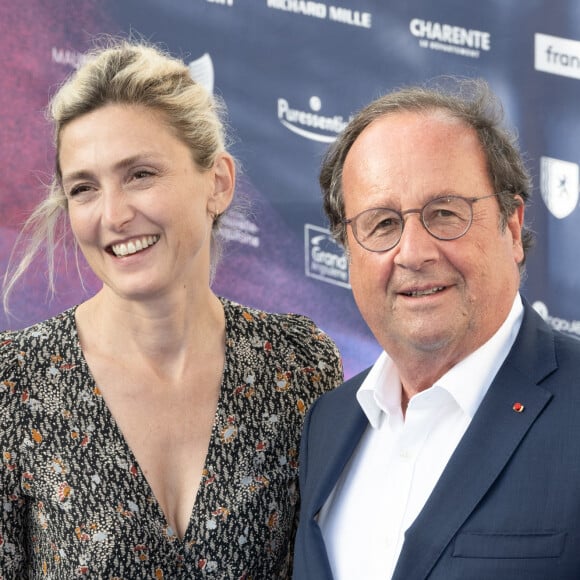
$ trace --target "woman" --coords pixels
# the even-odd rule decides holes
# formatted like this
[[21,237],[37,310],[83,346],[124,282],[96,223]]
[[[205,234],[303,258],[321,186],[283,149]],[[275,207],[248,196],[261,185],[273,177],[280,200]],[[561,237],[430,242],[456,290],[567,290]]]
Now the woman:
[[[219,219],[233,199],[236,164],[225,148],[219,103],[190,78],[186,65],[151,46],[123,41],[94,52],[51,100],[50,113],[55,126],[56,172],[48,196],[32,216],[29,228],[51,239],[59,213],[64,215],[87,262],[102,283],[102,288],[83,304],[25,330],[0,334],[0,448],[4,456],[1,473],[0,574],[4,578],[72,578],[78,575],[102,578],[272,578],[289,576],[292,544],[297,514],[297,451],[304,412],[314,399],[343,380],[339,357],[334,343],[305,316],[265,314],[216,296],[210,289]],[[40,235],[6,287],[9,292],[40,244]]]

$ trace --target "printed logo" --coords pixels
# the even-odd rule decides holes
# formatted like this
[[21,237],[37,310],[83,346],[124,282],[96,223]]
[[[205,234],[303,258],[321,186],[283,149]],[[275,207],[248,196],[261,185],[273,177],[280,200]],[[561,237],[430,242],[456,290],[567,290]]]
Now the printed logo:
[[534,66],[536,70],[557,75],[580,79],[580,41],[538,33],[535,33],[535,57]]
[[575,209],[578,203],[579,194],[580,174],[578,164],[573,163],[547,157],[541,157],[540,170],[540,186],[542,197],[546,206],[552,215],[559,219],[563,219],[572,213]]
[[193,80],[201,85],[211,94],[213,94],[214,86],[214,69],[213,62],[210,55],[205,52],[202,56],[190,62],[188,66],[190,74]]
[[67,49],[63,49],[55,47],[52,47],[51,54],[52,62],[60,64],[68,65],[76,69],[80,68],[80,66],[84,64],[87,58],[87,55],[83,53]]
[[234,3],[234,0],[206,0],[206,2],[211,3],[222,5],[229,7],[232,7]]
[[333,240],[329,230],[321,227],[310,224],[305,224],[305,275],[328,283],[350,289],[348,265],[348,260],[344,249]]
[[462,56],[473,58],[479,58],[482,51],[489,51],[491,48],[491,36],[489,32],[472,29],[467,29],[462,27],[414,18],[410,22],[409,26],[411,34],[419,39],[419,46],[427,49],[453,53]]
[[309,17],[321,19],[326,19],[348,25],[370,29],[372,26],[372,13],[358,10],[331,5],[327,6],[325,3],[308,0],[267,0],[266,4],[267,8],[291,12]]
[[324,143],[332,143],[348,123],[339,115],[330,117],[320,114],[322,103],[320,98],[316,96],[312,96],[309,100],[310,111],[306,111],[292,108],[287,100],[283,98],[278,99],[277,107],[278,117],[282,125],[291,131],[307,139]]
[[234,241],[238,243],[256,248],[260,246],[259,227],[238,211],[233,210],[221,216],[221,221],[220,236],[229,241]]
[[546,304],[540,301],[535,301],[532,306],[541,317],[555,330],[570,334],[574,334],[580,336],[580,321],[576,320],[568,320],[552,316],[549,313]]

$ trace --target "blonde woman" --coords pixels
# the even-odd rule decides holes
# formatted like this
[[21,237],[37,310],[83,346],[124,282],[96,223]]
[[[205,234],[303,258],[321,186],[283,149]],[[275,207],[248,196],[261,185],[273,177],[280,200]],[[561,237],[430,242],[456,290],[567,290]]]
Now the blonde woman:
[[44,240],[52,240],[60,220],[67,222],[87,263],[102,282],[102,288],[84,303],[30,328],[0,334],[0,496],[0,575],[4,578],[72,578],[82,574],[97,578],[288,578],[297,514],[297,453],[305,409],[322,393],[342,382],[341,362],[334,343],[310,320],[300,315],[268,314],[214,295],[209,284],[216,261],[219,221],[234,197],[235,161],[226,150],[221,104],[191,79],[186,65],[155,47],[123,40],[94,51],[51,100],[49,111],[55,128],[56,174],[47,196],[30,219],[28,229],[36,235],[22,263],[7,277],[6,292],[10,292]]

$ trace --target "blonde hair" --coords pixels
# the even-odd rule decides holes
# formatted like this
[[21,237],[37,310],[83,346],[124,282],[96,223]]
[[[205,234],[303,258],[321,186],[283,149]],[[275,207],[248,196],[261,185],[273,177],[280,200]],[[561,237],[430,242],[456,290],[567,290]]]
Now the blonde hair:
[[[60,138],[63,128],[72,121],[108,104],[142,105],[162,113],[175,134],[190,148],[194,160],[201,169],[211,169],[218,154],[226,151],[225,105],[220,98],[212,95],[201,85],[193,80],[186,64],[157,47],[145,43],[126,40],[105,39],[100,46],[87,53],[79,69],[68,78],[52,98],[47,109],[47,115],[54,128],[54,141],[56,149],[56,168],[46,196],[29,217],[19,237],[4,277],[3,304],[7,313],[9,297],[17,282],[41,252],[46,253],[48,285],[52,295],[55,291],[55,250],[67,235],[67,199],[62,188],[59,158]],[[218,231],[220,220],[216,217],[212,231],[211,252],[211,275],[212,279],[222,251],[221,238]],[[16,260],[16,249],[23,246],[21,258]]]

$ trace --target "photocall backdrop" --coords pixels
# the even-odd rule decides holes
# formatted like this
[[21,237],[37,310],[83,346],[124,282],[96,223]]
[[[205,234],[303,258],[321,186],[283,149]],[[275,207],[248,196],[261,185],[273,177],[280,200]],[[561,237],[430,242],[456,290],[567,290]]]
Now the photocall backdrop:
[[[576,0],[484,0],[476,3],[453,0],[336,0],[52,0],[0,1],[0,155],[0,271],[4,273],[20,224],[42,196],[54,163],[52,136],[43,115],[47,100],[61,81],[80,63],[93,38],[102,34],[126,35],[133,32],[166,48],[190,64],[192,75],[226,100],[234,142],[231,149],[244,167],[238,188],[254,205],[250,219],[232,215],[227,222],[228,249],[215,281],[215,291],[232,299],[272,311],[293,311],[308,314],[337,341],[343,355],[347,378],[373,363],[380,350],[358,313],[351,294],[345,255],[329,236],[322,210],[317,179],[321,156],[354,112],[387,90],[449,74],[485,78],[503,101],[508,124],[516,129],[534,179],[533,201],[526,215],[539,240],[528,261],[523,293],[553,326],[580,338],[579,268],[580,214],[578,207],[580,147],[580,3]],[[83,285],[77,277],[74,250],[59,252],[56,298],[48,300],[45,264],[39,261],[19,287],[12,302],[13,318],[0,313],[0,328],[24,327],[80,302],[99,285],[86,271]]]

